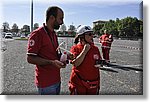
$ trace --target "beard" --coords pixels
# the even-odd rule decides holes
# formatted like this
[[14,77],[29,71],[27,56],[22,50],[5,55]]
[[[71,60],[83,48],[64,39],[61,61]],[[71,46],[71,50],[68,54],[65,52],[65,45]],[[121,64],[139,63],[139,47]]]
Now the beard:
[[60,23],[59,25],[57,21],[55,21],[54,25],[54,29],[58,30],[60,27]]

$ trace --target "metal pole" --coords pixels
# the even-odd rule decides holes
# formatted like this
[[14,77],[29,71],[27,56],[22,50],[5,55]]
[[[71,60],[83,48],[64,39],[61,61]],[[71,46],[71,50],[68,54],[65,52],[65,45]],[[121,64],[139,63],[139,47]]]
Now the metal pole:
[[31,33],[33,30],[33,0],[31,2]]

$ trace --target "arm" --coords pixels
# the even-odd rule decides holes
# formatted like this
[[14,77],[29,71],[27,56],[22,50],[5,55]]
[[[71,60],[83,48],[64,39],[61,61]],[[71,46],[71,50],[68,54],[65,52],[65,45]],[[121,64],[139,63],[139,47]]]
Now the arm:
[[113,42],[113,38],[111,34],[109,36],[109,42]]
[[90,49],[90,45],[89,44],[85,44],[83,49],[81,53],[75,58],[77,59],[75,59],[71,62],[75,65],[74,66],[78,67],[84,60],[85,57],[87,53]]
[[28,63],[34,64],[37,65],[42,65],[40,66],[45,65],[53,65],[59,68],[65,67],[63,66],[65,65],[61,62],[57,60],[50,60],[44,59],[40,57],[31,55],[27,55],[27,59]]
[[101,44],[102,42],[102,36],[100,36],[99,41]]

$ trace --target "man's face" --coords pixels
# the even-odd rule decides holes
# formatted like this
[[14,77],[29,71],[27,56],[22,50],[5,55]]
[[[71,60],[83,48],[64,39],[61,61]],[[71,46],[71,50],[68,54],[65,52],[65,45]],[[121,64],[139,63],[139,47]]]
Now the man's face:
[[53,25],[54,29],[58,30],[61,24],[62,25],[63,24],[63,20],[64,16],[63,12],[60,10],[58,10],[57,17],[55,18],[54,27]]
[[55,20],[54,25],[54,29],[58,30],[60,26],[58,22],[56,21],[58,20]]

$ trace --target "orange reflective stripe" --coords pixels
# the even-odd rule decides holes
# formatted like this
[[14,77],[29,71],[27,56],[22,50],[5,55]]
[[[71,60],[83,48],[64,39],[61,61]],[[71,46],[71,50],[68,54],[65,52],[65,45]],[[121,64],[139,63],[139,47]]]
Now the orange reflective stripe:
[[100,41],[103,43],[104,42],[108,43],[112,43],[113,42],[105,41]]

